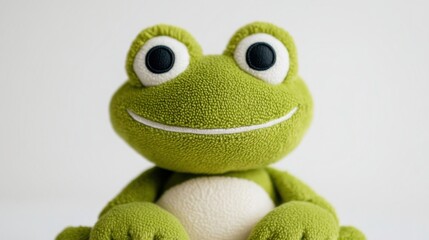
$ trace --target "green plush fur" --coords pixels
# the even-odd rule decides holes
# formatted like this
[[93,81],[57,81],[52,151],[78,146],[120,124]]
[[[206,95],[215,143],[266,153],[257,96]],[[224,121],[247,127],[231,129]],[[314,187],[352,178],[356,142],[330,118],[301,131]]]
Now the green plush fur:
[[[114,128],[133,148],[158,166],[172,171],[209,174],[258,168],[279,160],[293,149],[298,144],[309,124],[312,116],[312,99],[303,81],[297,74],[297,61],[292,39],[282,30],[269,24],[255,23],[239,31],[231,40],[224,55],[201,56],[198,45],[187,32],[162,25],[151,28],[138,35],[131,48],[127,64],[130,80],[123,85],[114,96],[111,103],[111,117]],[[130,74],[132,67],[132,59],[136,54],[137,46],[141,46],[148,35],[153,36],[157,30],[159,34],[167,34],[182,41],[191,51],[191,62],[189,67],[175,79],[155,87],[144,87],[137,82],[135,74]],[[291,66],[287,77],[281,85],[270,85],[243,71],[236,65],[229,51],[247,34],[255,33],[260,29],[265,29],[291,48],[290,58]],[[130,109],[139,115],[156,122],[160,122],[167,125],[197,128],[229,128],[259,124],[281,117],[297,106],[299,110],[292,119],[270,128],[238,134],[220,135],[199,135],[160,131],[141,124],[130,118],[126,109]]]
[[[309,125],[312,117],[312,99],[307,87],[299,75],[296,49],[290,34],[272,24],[257,22],[248,25],[238,30],[231,39],[222,55],[204,56],[198,44],[189,33],[179,28],[166,25],[158,25],[142,31],[133,42],[127,57],[126,68],[129,79],[113,96],[110,107],[111,119],[114,128],[127,143],[157,166],[141,174],[104,208],[98,221],[93,228],[79,227],[65,229],[56,240],[159,239],[189,239],[186,231],[175,216],[154,204],[164,192],[191,179],[202,177],[219,176],[246,179],[262,187],[277,206],[255,226],[248,237],[253,240],[271,239],[288,240],[302,239],[313,240],[323,239],[340,240],[365,240],[363,234],[353,227],[340,227],[338,219],[332,206],[303,183],[287,173],[266,166],[281,159],[297,146]],[[156,86],[145,87],[137,75],[133,65],[137,54],[147,41],[158,36],[169,36],[184,44],[188,50],[190,61],[186,69],[175,78]],[[234,58],[235,49],[245,37],[259,33],[265,33],[274,37],[282,43],[289,53],[289,69],[282,83],[275,85],[270,84],[242,70]],[[269,127],[241,133],[212,135],[175,132],[154,128],[137,121],[130,116],[128,110],[153,122],[169,126],[197,129],[228,129],[262,124],[282,117],[294,108],[298,109],[290,119]]]

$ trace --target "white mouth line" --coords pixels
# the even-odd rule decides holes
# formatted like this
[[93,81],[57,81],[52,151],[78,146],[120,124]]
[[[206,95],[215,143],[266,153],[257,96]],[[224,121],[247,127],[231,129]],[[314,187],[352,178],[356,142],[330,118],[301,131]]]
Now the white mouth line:
[[167,125],[149,120],[145,118],[138,115],[131,110],[128,109],[127,111],[132,118],[138,122],[150,127],[170,132],[187,133],[205,135],[233,134],[238,133],[246,132],[269,127],[273,126],[289,119],[295,114],[299,107],[295,107],[285,115],[279,118],[260,124],[255,125],[232,128],[206,129],[198,129],[186,127],[182,127]]

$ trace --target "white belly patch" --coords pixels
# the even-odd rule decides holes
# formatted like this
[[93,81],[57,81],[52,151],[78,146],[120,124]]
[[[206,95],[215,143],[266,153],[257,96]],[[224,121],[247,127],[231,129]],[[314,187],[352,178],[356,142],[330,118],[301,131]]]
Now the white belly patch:
[[177,217],[185,228],[191,240],[245,240],[256,223],[275,207],[273,202],[266,191],[257,184],[251,181],[243,179],[231,177],[202,177],[189,180],[173,187],[165,192],[156,203]]

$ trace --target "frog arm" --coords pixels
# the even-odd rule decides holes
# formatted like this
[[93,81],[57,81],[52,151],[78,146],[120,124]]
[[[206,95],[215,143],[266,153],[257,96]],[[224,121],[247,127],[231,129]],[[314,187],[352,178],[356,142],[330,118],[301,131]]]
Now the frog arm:
[[308,186],[304,183],[289,173],[272,168],[267,168],[267,171],[269,174],[277,192],[280,203],[284,203],[293,201],[306,202],[313,204],[322,208],[326,210],[332,214],[337,221],[339,221],[334,208],[323,198],[316,193]]
[[356,228],[349,226],[340,226],[334,209],[328,202],[318,195],[308,186],[287,172],[280,171],[272,168],[267,168],[267,171],[270,176],[276,191],[279,202],[279,206],[266,215],[253,229],[248,240],[273,239],[283,239],[287,240],[298,239],[326,239],[349,240],[366,240],[365,235]]
[[56,238],[56,240],[105,240],[114,239],[151,239],[155,236],[156,239],[189,239],[185,230],[178,220],[173,215],[154,204],[153,204],[162,192],[165,182],[171,177],[172,172],[156,167],[154,167],[144,172],[130,183],[112,200],[105,206],[101,213],[97,222],[94,227],[69,227],[62,231]]
[[120,205],[135,202],[154,202],[160,194],[166,181],[172,173],[170,171],[156,167],[147,170],[140,175],[132,181],[113,199],[104,207],[99,216],[100,217],[102,216],[114,207]]

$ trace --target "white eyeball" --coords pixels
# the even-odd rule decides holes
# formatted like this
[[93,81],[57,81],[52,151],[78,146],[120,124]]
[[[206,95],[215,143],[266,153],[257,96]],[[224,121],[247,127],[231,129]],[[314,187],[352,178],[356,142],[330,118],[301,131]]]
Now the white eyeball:
[[173,38],[165,36],[158,36],[147,41],[140,49],[136,55],[133,64],[134,71],[144,86],[155,86],[163,83],[175,78],[188,67],[190,59],[189,53],[187,47],[179,41]]
[[241,40],[234,51],[234,56],[235,60],[241,69],[254,76],[271,84],[279,84],[284,81],[289,70],[289,54],[287,49],[282,42],[271,35],[263,33],[258,33],[249,36]]

